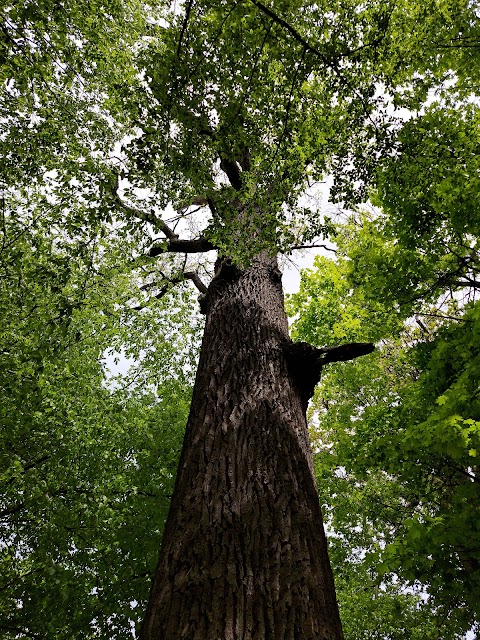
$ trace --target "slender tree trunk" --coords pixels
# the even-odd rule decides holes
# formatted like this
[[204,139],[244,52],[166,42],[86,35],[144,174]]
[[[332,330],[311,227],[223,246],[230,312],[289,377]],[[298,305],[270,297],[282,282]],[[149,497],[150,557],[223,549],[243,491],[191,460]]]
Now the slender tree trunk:
[[275,259],[260,255],[248,269],[241,271],[225,262],[213,280],[205,300],[206,324],[192,404],[173,498],[142,632],[143,640],[339,640],[343,639],[313,469],[305,416],[306,400],[304,385],[297,378],[303,367],[293,365],[280,275]]

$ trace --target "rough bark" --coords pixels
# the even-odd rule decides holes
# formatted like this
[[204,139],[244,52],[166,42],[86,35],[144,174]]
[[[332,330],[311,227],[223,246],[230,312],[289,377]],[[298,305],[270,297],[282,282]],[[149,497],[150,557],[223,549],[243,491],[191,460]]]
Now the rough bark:
[[305,388],[289,344],[287,319],[284,310],[281,276],[274,259],[260,255],[249,269],[240,271],[226,261],[220,267],[203,301],[206,324],[190,415],[169,516],[142,632],[142,640],[342,640],[342,632],[314,475],[305,414]]

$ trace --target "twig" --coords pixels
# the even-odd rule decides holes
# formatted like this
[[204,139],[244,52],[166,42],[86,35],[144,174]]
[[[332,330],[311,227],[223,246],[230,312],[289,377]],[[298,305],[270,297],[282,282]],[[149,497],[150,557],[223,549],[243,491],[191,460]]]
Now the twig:
[[313,244],[311,245],[295,245],[290,248],[292,250],[298,250],[315,248],[319,248],[336,253],[337,253],[337,250],[324,244]]
[[[158,300],[165,296],[168,292],[171,286],[177,284],[184,282],[186,280],[191,280],[201,294],[205,295],[208,291],[207,287],[202,281],[197,273],[192,271],[187,272],[183,272],[175,276],[169,278],[165,278],[165,282],[157,294],[150,299],[151,300],[157,299]],[[147,307],[148,303],[144,305],[139,305],[130,308],[135,311],[140,311]],[[143,290],[157,286],[157,283],[150,283],[142,287]]]

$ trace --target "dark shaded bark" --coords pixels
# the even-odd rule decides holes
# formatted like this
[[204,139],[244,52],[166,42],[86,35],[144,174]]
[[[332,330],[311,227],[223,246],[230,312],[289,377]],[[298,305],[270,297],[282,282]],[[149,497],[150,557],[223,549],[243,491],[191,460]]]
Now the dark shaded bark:
[[372,343],[350,343],[337,346],[318,348],[303,342],[287,343],[285,349],[288,366],[302,401],[302,406],[306,412],[308,401],[313,397],[315,386],[319,382],[323,365],[334,362],[347,361],[372,352],[375,348]]
[[305,415],[304,383],[297,379],[292,361],[280,274],[274,259],[261,255],[248,270],[238,270],[227,261],[222,264],[203,301],[206,325],[190,414],[173,497],[142,633],[143,640],[295,640],[342,640],[342,634],[313,469]]
[[208,240],[204,238],[192,239],[181,239],[178,238],[174,239],[168,239],[164,244],[155,246],[150,249],[148,253],[149,257],[155,257],[162,254],[170,252],[179,253],[201,253],[216,249],[215,246]]

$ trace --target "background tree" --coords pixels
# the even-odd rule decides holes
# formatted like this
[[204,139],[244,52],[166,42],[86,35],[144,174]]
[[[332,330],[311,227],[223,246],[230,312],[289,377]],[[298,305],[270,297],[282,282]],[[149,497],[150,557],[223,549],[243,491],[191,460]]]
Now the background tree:
[[[91,228],[73,240],[56,228],[44,210],[27,212],[18,205],[15,217],[3,215],[0,261],[2,327],[0,384],[2,395],[1,418],[1,581],[1,636],[7,638],[131,637],[131,626],[139,621],[138,603],[146,600],[171,491],[187,412],[195,358],[194,321],[191,327],[185,301],[179,295],[157,302],[154,309],[130,310],[137,287],[131,280],[131,270],[123,267],[128,246]],[[107,377],[104,365],[107,352],[114,349],[136,359],[137,365],[118,378]]]
[[[384,162],[378,181],[379,191],[372,198],[384,208],[352,214],[347,223],[337,227],[337,260],[317,259],[316,270],[304,273],[300,293],[291,299],[291,312],[297,314],[296,336],[319,344],[336,339],[381,341],[378,351],[363,362],[325,373],[314,407],[320,414],[318,432],[318,466],[333,527],[342,546],[341,557],[350,552],[359,571],[371,575],[362,585],[383,598],[392,590],[423,589],[436,612],[436,628],[443,623],[441,637],[459,636],[478,625],[479,545],[478,522],[478,362],[477,333],[478,318],[477,283],[478,220],[475,190],[470,191],[470,179],[476,181],[478,158],[472,150],[478,146],[477,117],[477,107],[459,102],[447,109],[439,101],[415,121],[408,121],[399,135],[401,153]],[[343,596],[345,604],[351,602],[351,591]],[[353,628],[351,637],[365,637]]]

